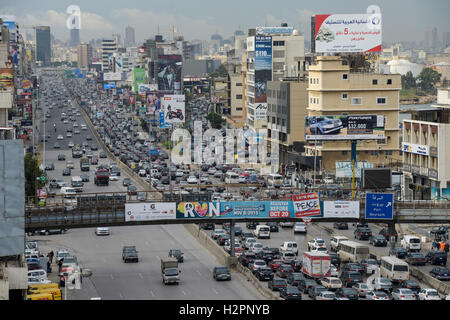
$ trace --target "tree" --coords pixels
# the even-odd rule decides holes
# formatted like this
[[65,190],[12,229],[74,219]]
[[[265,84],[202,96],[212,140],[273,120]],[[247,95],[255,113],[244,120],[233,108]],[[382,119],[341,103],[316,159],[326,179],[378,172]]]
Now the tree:
[[219,114],[213,112],[209,114],[208,114],[207,118],[211,123],[212,128],[217,129],[221,129],[223,124],[226,122]]
[[428,93],[435,93],[435,85],[440,81],[441,75],[441,74],[434,70],[430,68],[424,68],[417,78],[418,82],[419,80],[419,85],[422,90]]
[[45,183],[37,180],[36,178],[42,176],[42,172],[39,168],[39,165],[36,159],[32,157],[32,153],[27,153],[24,158],[25,181],[25,193],[27,197],[35,196],[36,192],[36,186],[39,188],[44,188]]
[[401,76],[402,86],[403,89],[409,89],[416,88],[416,80],[413,75],[411,71],[408,71],[406,74]]

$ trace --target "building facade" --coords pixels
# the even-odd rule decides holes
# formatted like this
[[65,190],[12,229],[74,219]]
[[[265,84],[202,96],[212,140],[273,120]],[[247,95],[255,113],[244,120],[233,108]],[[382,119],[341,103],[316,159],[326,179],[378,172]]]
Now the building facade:
[[35,56],[36,61],[41,61],[44,66],[49,64],[51,62],[52,52],[51,47],[51,43],[50,26],[35,26],[35,42],[36,50],[35,48],[36,58]]
[[78,46],[77,55],[78,67],[80,68],[84,68],[89,69],[92,62],[92,56],[93,52],[92,47],[90,44],[83,43],[79,45]]
[[76,47],[80,44],[79,29],[73,28],[75,29],[70,29],[70,46],[72,47]]
[[[374,167],[393,166],[398,166],[398,162],[402,160],[399,149],[399,94],[401,87],[401,76],[397,74],[380,74],[364,72],[351,71],[347,61],[338,56],[318,56],[316,64],[309,67],[309,87],[308,116],[331,115],[383,115],[385,119],[385,140],[359,140],[357,146],[357,159],[372,162]],[[351,141],[325,141],[317,145],[311,140],[305,148],[305,155],[312,157],[316,150],[318,156],[322,156],[322,169],[335,171],[335,161],[349,161],[351,156]]]
[[117,52],[118,47],[116,42],[115,39],[103,39],[102,42],[101,52],[102,56],[102,70],[105,72],[109,72],[107,71],[113,70],[114,66],[113,62],[111,58],[112,58],[113,53]]
[[131,47],[135,46],[135,30],[133,27],[129,26],[128,25],[125,29],[125,44],[124,42],[125,47]]

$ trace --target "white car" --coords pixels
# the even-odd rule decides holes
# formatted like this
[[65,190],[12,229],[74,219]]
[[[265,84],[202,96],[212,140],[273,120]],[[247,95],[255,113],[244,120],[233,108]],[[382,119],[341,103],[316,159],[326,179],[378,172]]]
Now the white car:
[[256,254],[262,251],[263,250],[263,246],[262,243],[256,242],[254,242],[251,246],[250,251],[255,253]]
[[187,180],[187,183],[190,184],[197,184],[197,182],[198,182],[196,177],[194,176],[189,176]]
[[104,235],[110,235],[110,229],[107,227],[97,227],[95,233],[97,236]]
[[374,291],[366,294],[366,298],[369,300],[390,300],[389,295],[382,291]]
[[307,232],[307,228],[306,223],[302,222],[296,222],[294,225],[294,233],[305,233]]
[[315,300],[335,300],[336,297],[334,292],[329,291],[321,291],[315,298]]
[[118,177],[117,173],[111,173],[110,177],[109,178],[110,181],[119,181],[119,175]]
[[371,293],[373,290],[365,283],[358,283],[354,285],[353,284],[352,288],[357,291],[358,294],[361,298],[361,296],[365,297],[366,295]]
[[140,177],[145,177],[147,174],[145,169],[140,169],[138,174],[139,174]]
[[177,171],[176,172],[176,177],[183,177],[184,176],[184,172],[180,170],[179,170]]
[[246,239],[244,243],[244,249],[248,249],[248,251],[251,247],[253,243],[257,242],[255,238],[251,237],[250,237]]
[[57,138],[57,140],[63,140],[64,139],[63,135],[58,135]]
[[207,171],[209,175],[214,175],[215,174],[217,170],[213,167],[211,167],[211,169],[210,167],[208,171]]
[[308,242],[308,249],[311,250],[315,248],[321,248],[325,247],[326,249],[326,245],[324,240],[320,238],[314,238]]
[[329,290],[337,289],[342,288],[342,282],[339,278],[335,277],[326,277],[321,279],[321,285],[328,289]]
[[419,300],[441,300],[440,296],[437,290],[435,289],[429,288],[425,288],[420,290],[418,296]]
[[326,247],[316,247],[318,248],[313,248],[309,251],[312,252],[317,252],[328,253],[328,251]]
[[280,226],[284,228],[287,227],[292,227],[294,226],[294,222],[280,222]]
[[62,259],[67,256],[71,256],[70,255],[68,251],[64,249],[59,249],[61,250],[58,250],[55,256],[56,263],[57,262],[58,262]]
[[335,265],[331,264],[330,267],[330,276],[333,277],[337,277],[339,276],[339,272]]
[[392,291],[392,296],[393,300],[416,300],[416,296],[412,290],[411,289],[403,288],[397,288]]
[[66,162],[66,168],[73,169],[75,168],[74,163],[73,161],[69,160]]

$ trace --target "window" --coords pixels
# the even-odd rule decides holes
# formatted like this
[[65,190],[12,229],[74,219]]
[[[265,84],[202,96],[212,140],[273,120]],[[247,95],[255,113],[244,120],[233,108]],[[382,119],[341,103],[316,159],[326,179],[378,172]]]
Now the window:
[[392,155],[392,151],[390,150],[386,150],[386,155]]
[[236,97],[236,99],[242,99],[242,94],[237,94]]
[[372,152],[371,150],[370,154],[373,156],[377,156],[378,154],[378,152],[373,150]]
[[348,78],[348,74],[342,74],[342,80],[347,80]]
[[238,107],[237,106],[236,111],[242,111],[243,108],[242,107]]
[[285,53],[284,51],[276,50],[277,51],[273,51],[273,58],[283,58],[285,57]]
[[381,98],[377,98],[377,105],[385,105],[387,101],[387,98],[383,97],[379,97]]
[[342,151],[342,155],[345,156],[347,155],[347,151]]
[[351,99],[352,103],[352,105],[362,105],[362,97],[355,97]]
[[284,46],[285,44],[285,42],[283,41],[273,41],[273,46]]
[[377,143],[378,145],[381,144],[386,144],[386,138],[382,139],[377,139]]
[[242,85],[242,83],[236,83],[236,87],[241,87]]
[[392,83],[392,79],[388,79],[387,82],[388,85],[391,85]]
[[378,83],[377,79],[373,79],[372,82],[373,85],[377,85]]
[[341,98],[343,100],[348,100],[348,93],[342,93]]

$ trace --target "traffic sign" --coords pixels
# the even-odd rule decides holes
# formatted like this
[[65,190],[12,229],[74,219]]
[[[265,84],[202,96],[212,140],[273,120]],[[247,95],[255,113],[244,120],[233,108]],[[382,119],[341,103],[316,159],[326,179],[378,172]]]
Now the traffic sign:
[[302,221],[307,224],[311,222],[312,220],[312,218],[308,218],[304,217],[306,218],[302,218]]
[[366,193],[365,215],[365,219],[384,219],[393,220],[393,212],[394,198],[392,193]]

